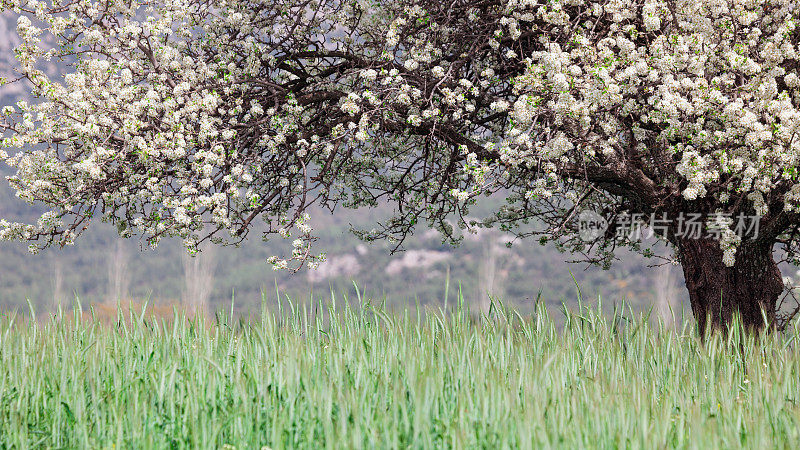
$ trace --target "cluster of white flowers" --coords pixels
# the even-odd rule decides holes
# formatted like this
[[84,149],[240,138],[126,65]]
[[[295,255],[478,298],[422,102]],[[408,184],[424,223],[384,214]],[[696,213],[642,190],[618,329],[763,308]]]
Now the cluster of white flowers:
[[[760,2],[711,0],[707,2],[647,0],[640,2],[588,2],[594,16],[610,18],[602,30],[563,5],[571,2],[552,2],[546,6],[529,6],[542,21],[555,25],[552,33],[537,31],[542,50],[526,55],[527,69],[513,83],[517,96],[510,113],[512,126],[500,148],[503,162],[525,166],[550,167],[559,178],[563,169],[594,164],[612,169],[630,158],[643,158],[648,176],[670,167],[678,177],[671,188],[664,185],[665,192],[679,192],[685,201],[713,200],[728,205],[732,196],[741,196],[757,214],[768,214],[768,200],[782,194],[786,210],[800,211],[800,177],[796,168],[800,162],[800,44],[797,39],[800,4],[792,0]],[[727,263],[732,264],[739,241],[728,231],[720,239]],[[569,40],[555,30],[568,23],[574,28]],[[671,178],[668,174],[652,180],[657,185]],[[527,195],[539,195],[541,191],[529,190]]]
[[[55,232],[66,216],[88,217],[100,211],[149,237],[180,236],[191,249],[209,228],[213,239],[238,239],[258,216],[267,220],[269,230],[292,240],[291,259],[274,258],[275,267],[288,267],[292,259],[309,259],[310,225],[303,211],[315,199],[357,206],[375,201],[362,181],[373,180],[393,198],[412,198],[416,208],[428,199],[466,203],[482,192],[512,186],[525,201],[560,195],[577,202],[574,181],[615,186],[615,194],[643,195],[644,188],[663,189],[656,195],[682,202],[741,205],[766,214],[778,195],[788,211],[800,212],[800,59],[797,0],[677,0],[552,0],[504,0],[499,8],[461,8],[457,14],[434,2],[306,2],[161,0],[157,3],[84,1],[31,7],[26,0],[6,0],[3,7],[18,13],[18,69],[39,99],[2,111],[1,157],[18,171],[11,181],[22,199],[47,203],[54,211],[37,225],[2,223],[0,238],[30,238],[51,233],[71,242],[73,234]],[[40,71],[43,61],[56,56],[75,60],[62,79]],[[720,244],[730,262],[739,243],[725,233]],[[415,182],[415,173],[448,178]],[[404,189],[417,189],[413,195],[396,195]]]
[[722,263],[731,268],[735,262],[735,255],[743,237],[736,233],[733,229],[734,222],[732,218],[718,212],[711,215],[706,225],[715,234],[719,236],[720,247],[723,251]]
[[[29,81],[38,100],[4,109],[2,125],[7,132],[0,142],[2,159],[18,170],[12,182],[21,199],[46,202],[52,208],[34,225],[4,221],[0,226],[0,239],[33,239],[51,234],[62,244],[69,244],[75,236],[71,229],[59,230],[71,213],[101,211],[112,216],[126,210],[134,231],[151,238],[153,244],[166,235],[182,236],[190,248],[203,238],[203,229],[226,230],[235,238],[253,206],[251,200],[265,188],[257,184],[264,164],[255,157],[259,151],[240,153],[244,136],[239,135],[244,122],[261,128],[256,146],[267,149],[289,144],[286,137],[296,131],[303,110],[290,101],[264,119],[266,104],[254,97],[244,95],[243,82],[274,62],[265,44],[252,37],[261,35],[250,25],[250,15],[239,12],[217,15],[203,3],[177,0],[155,4],[77,2],[64,7],[69,14],[59,13],[61,6],[38,2],[34,11],[27,2],[6,2],[0,9],[8,8],[20,13],[17,30],[24,43],[17,48],[18,72]],[[62,81],[39,70],[41,60],[62,55],[77,61]],[[236,46],[236,51],[218,53],[229,40],[224,22],[253,33]],[[289,17],[275,27],[290,26]]]

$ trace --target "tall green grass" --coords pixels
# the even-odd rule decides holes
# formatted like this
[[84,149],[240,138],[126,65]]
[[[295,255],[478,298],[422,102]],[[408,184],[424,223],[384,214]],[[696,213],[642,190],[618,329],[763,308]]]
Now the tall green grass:
[[252,321],[230,319],[154,321],[138,316],[122,317],[112,326],[62,315],[40,324],[5,317],[0,324],[0,441],[4,447],[153,448],[289,447],[316,448],[482,447],[487,448],[617,448],[621,447],[756,448],[793,447],[800,439],[800,356],[797,344],[798,327],[783,335],[747,336],[737,331],[700,342],[692,329],[665,330],[642,319],[602,318],[591,310],[567,314],[565,328],[559,331],[541,307],[530,318],[499,308],[478,320],[464,313],[390,313],[366,303],[358,307],[330,304],[263,313]]

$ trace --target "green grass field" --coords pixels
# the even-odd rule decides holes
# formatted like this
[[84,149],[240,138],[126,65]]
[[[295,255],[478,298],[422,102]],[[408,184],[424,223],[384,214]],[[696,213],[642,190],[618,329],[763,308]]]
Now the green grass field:
[[497,308],[489,318],[475,319],[459,313],[390,313],[367,304],[356,308],[329,305],[322,314],[308,308],[263,313],[252,320],[156,321],[126,315],[114,326],[69,315],[38,324],[6,316],[0,324],[0,441],[3,447],[92,448],[410,448],[470,447],[493,448],[790,448],[800,442],[800,356],[797,342],[800,326],[786,334],[755,338],[735,333],[700,343],[691,329],[665,332],[643,320],[604,319],[588,310],[567,315],[565,329],[559,332],[543,310],[528,318]]

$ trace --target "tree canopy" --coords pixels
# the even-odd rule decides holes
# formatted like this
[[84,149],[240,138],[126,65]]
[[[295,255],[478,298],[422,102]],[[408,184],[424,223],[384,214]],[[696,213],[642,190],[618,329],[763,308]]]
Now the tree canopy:
[[[140,234],[155,243],[164,236],[180,236],[191,251],[206,238],[218,243],[242,240],[260,216],[268,233],[294,239],[292,254],[271,259],[277,268],[318,260],[308,246],[313,237],[308,207],[368,207],[386,201],[397,205],[394,218],[362,234],[365,239],[390,238],[399,242],[419,224],[431,225],[453,242],[469,224],[468,209],[480,196],[501,193],[506,200],[480,226],[499,226],[522,237],[535,236],[607,265],[619,245],[639,246],[636,237],[618,231],[626,221],[663,222],[654,232],[673,245],[684,268],[696,318],[720,324],[739,311],[757,328],[763,316],[775,320],[775,300],[784,287],[771,253],[781,243],[789,260],[796,261],[800,192],[797,167],[800,156],[800,37],[798,0],[546,0],[417,0],[377,1],[277,0],[50,1],[2,0],[3,7],[19,14],[18,81],[29,83],[38,100],[4,109],[3,159],[18,171],[10,180],[20,198],[51,207],[35,225],[3,221],[0,238],[32,240],[34,249],[53,244],[70,244],[97,215],[116,224],[123,235]],[[587,239],[579,220],[583,211],[597,212],[609,225]],[[685,213],[699,216],[702,235],[687,237],[681,219]],[[40,71],[42,60],[68,61],[63,75]],[[736,217],[754,218],[749,237],[739,231]]]

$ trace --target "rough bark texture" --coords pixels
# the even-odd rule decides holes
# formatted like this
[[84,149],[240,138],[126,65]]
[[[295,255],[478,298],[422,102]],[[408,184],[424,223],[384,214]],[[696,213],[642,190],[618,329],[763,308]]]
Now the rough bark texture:
[[734,314],[738,312],[744,326],[751,331],[759,331],[774,324],[777,300],[784,288],[780,272],[772,255],[772,245],[757,246],[750,243],[739,248],[734,266],[726,267],[722,260],[723,253],[717,241],[707,239],[683,240],[679,247],[681,260],[694,316],[700,328],[701,336],[705,334],[707,326],[726,331]]

